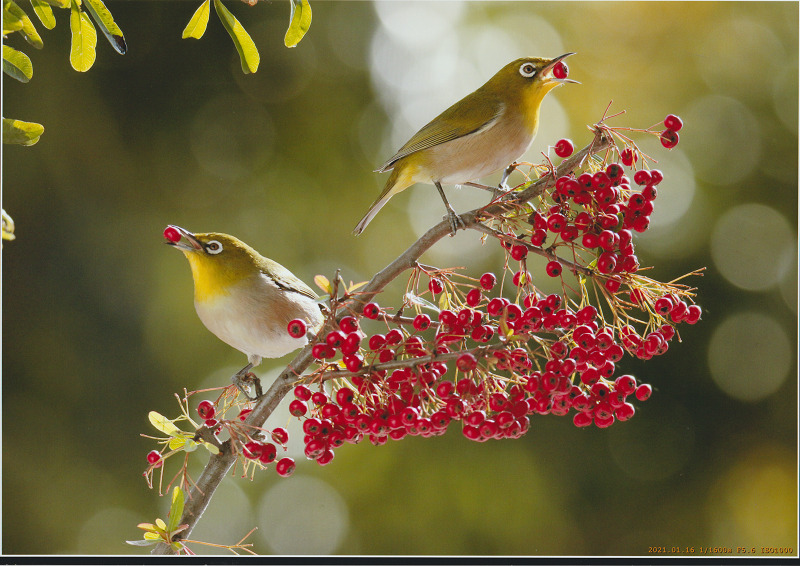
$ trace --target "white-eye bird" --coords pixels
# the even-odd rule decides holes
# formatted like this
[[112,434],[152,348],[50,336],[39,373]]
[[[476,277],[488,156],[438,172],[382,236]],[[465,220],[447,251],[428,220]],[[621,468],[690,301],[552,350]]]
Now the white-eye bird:
[[530,57],[520,58],[506,65],[482,86],[454,104],[420,130],[393,156],[376,171],[381,172],[392,171],[384,189],[355,228],[354,233],[359,235],[391,197],[416,183],[428,183],[436,186],[446,207],[452,234],[463,224],[447,200],[441,184],[462,184],[475,181],[498,170],[506,168],[501,187],[512,170],[509,166],[522,156],[529,148],[537,133],[541,103],[546,94],[556,87],[574,80],[554,77],[553,70],[560,61],[575,53],[568,53],[552,59]]
[[180,227],[169,225],[164,233],[168,243],[181,251],[189,261],[194,283],[194,302],[197,313],[204,325],[223,342],[246,354],[249,364],[233,376],[232,380],[246,396],[243,383],[253,367],[257,366],[263,358],[281,357],[308,343],[307,337],[292,338],[286,329],[290,321],[297,319],[305,321],[310,332],[317,332],[324,320],[316,293],[282,265],[261,255],[251,247],[233,236],[220,233],[192,233]]

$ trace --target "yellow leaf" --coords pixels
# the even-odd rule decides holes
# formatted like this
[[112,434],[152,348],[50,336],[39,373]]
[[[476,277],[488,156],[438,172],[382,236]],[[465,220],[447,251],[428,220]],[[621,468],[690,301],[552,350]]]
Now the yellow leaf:
[[160,534],[156,532],[148,532],[144,533],[144,539],[149,540],[159,540],[162,538]]
[[209,19],[210,9],[210,0],[205,0],[195,12],[187,25],[183,31],[182,37],[183,39],[190,38],[200,39],[205,33]]
[[364,281],[357,283],[352,283],[352,280],[349,288],[347,289],[348,293],[351,293],[362,287],[368,283],[368,281]]
[[314,277],[314,281],[317,286],[326,293],[331,294],[332,292],[332,287],[328,278],[323,275],[317,275]]
[[178,436],[184,432],[175,426],[172,421],[155,411],[152,411],[147,415],[151,423],[155,428],[169,436]]
[[92,67],[95,61],[97,36],[94,26],[88,16],[80,10],[76,0],[72,0],[70,19],[70,27],[72,36],[71,40],[70,61],[73,68],[79,72],[86,72]]
[[51,6],[42,0],[30,0],[36,14],[46,29],[54,29],[56,22]]
[[295,47],[302,39],[308,30],[310,26],[312,18],[312,12],[308,0],[290,0],[291,9],[290,16],[290,24],[285,37],[285,45],[290,48]]
[[163,530],[166,529],[166,524],[162,519],[158,518],[157,517],[156,522],[157,527]]
[[175,450],[183,448],[184,444],[185,444],[186,438],[182,436],[177,436],[170,439],[168,445],[171,450]]
[[239,54],[242,69],[245,74],[257,72],[260,60],[260,56],[253,40],[241,24],[229,10],[224,6],[220,0],[214,0],[214,5],[217,12],[223,25],[230,35]]
[[214,445],[210,443],[203,441],[202,440],[202,445],[212,454],[217,456],[220,452],[218,448]]

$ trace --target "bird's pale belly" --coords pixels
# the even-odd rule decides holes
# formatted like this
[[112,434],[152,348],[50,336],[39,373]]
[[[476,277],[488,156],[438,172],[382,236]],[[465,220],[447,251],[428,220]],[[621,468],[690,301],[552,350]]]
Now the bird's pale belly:
[[438,181],[444,184],[459,184],[477,180],[485,176],[505,168],[525,153],[532,143],[534,135],[519,128],[501,133],[496,126],[488,130],[453,140],[428,149],[425,161],[427,166],[428,182]]

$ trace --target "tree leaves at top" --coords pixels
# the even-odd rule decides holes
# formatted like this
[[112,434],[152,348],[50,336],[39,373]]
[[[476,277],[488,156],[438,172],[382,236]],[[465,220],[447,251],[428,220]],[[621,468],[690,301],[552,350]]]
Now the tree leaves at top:
[[308,0],[290,0],[291,9],[290,16],[290,24],[285,37],[285,45],[290,48],[295,47],[302,39],[310,27],[312,16],[312,12]]
[[260,61],[260,55],[252,39],[241,24],[229,10],[224,6],[220,0],[214,0],[215,9],[224,27],[231,37],[239,54],[242,69],[245,74],[256,72]]

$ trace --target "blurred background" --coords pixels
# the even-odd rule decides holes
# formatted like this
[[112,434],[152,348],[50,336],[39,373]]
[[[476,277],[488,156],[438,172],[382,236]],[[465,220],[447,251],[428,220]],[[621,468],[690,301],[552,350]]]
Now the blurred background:
[[[518,56],[578,53],[569,59],[570,76],[583,84],[558,89],[545,100],[539,134],[527,157],[533,162],[562,136],[584,146],[607,105],[627,112],[610,124],[646,129],[673,112],[684,119],[680,145],[670,153],[643,137],[635,138],[665,172],[651,229],[636,245],[642,265],[654,265],[652,276],[667,281],[706,265],[704,277],[691,279],[705,312],[701,324],[681,328],[682,342],[646,364],[626,360],[621,369],[654,386],[655,393],[629,422],[587,431],[558,416],[534,417],[529,434],[517,441],[469,442],[455,426],[444,437],[342,447],[325,469],[302,459],[290,480],[262,472],[253,481],[231,477],[224,482],[192,538],[231,545],[256,525],[252,540],[258,553],[313,554],[648,555],[651,547],[791,548],[797,554],[797,410],[798,7],[797,3],[345,2],[312,0],[313,24],[297,49],[283,47],[289,3],[227,4],[249,31],[262,55],[257,74],[243,76],[235,49],[214,13],[202,40],[180,40],[181,31],[201,1],[107,2],[128,41],[129,52],[119,57],[100,35],[96,65],[83,75],[69,68],[69,21],[62,9],[40,52],[12,40],[32,58],[35,74],[28,85],[4,77],[4,116],[42,123],[46,131],[35,147],[3,146],[3,206],[15,219],[17,240],[3,243],[2,320],[2,549],[4,553],[145,553],[122,542],[142,537],[135,524],[165,516],[168,503],[143,481],[150,410],[176,417],[175,391],[223,385],[246,360],[207,331],[195,315],[188,262],[162,243],[166,224],[234,234],[310,283],[316,273],[366,281],[443,215],[431,186],[417,186],[394,198],[358,239],[350,231],[383,186],[387,175],[372,172],[420,127]],[[481,246],[476,233],[461,233],[432,249],[422,260],[440,266],[464,265],[472,275],[503,268],[499,246]],[[482,191],[445,188],[460,211],[485,203]],[[260,374],[268,380],[289,358],[262,363]],[[198,453],[193,456],[197,474],[208,456]],[[285,408],[270,424],[286,425]]]

